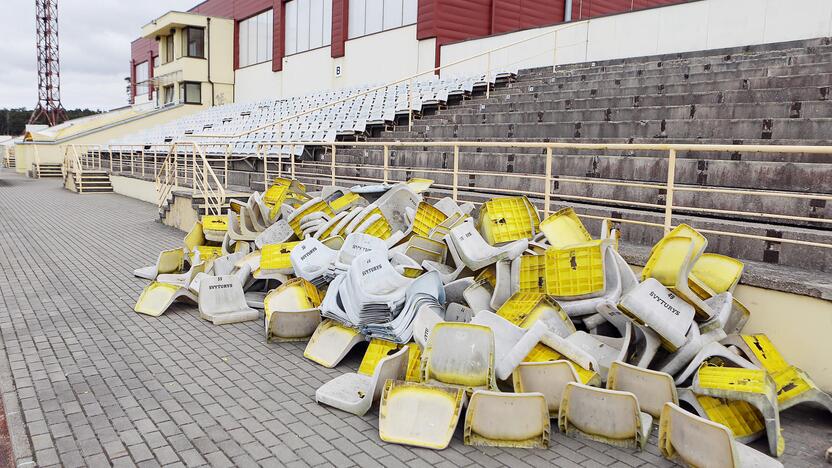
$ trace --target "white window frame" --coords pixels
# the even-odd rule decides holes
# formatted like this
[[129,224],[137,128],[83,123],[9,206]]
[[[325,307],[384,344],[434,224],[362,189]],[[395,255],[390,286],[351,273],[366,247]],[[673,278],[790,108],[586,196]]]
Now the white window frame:
[[332,0],[291,0],[285,3],[285,43],[285,55],[288,56],[320,48],[331,46],[332,6]]
[[418,0],[349,0],[349,40],[381,32],[412,25],[416,23],[418,10]]
[[273,22],[273,10],[269,9],[256,15],[249,17],[238,22],[238,67],[242,68],[258,64],[267,62],[272,60],[274,23]]

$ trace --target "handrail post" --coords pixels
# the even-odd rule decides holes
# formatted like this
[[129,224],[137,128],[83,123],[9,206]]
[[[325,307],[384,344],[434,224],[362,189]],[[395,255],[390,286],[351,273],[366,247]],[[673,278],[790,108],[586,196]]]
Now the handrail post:
[[331,185],[334,186],[336,185],[336,147],[333,143],[331,146]]
[[408,102],[408,131],[412,131],[413,121],[413,105],[412,92],[413,82],[412,77],[408,82],[408,92],[407,96]]
[[291,177],[294,181],[295,177],[296,170],[295,167],[295,154],[294,156],[295,145],[293,144],[291,145],[290,146],[290,150],[291,172]]
[[458,182],[459,160],[459,146],[454,144],[453,167],[452,197],[454,201],[458,201]]
[[145,175],[145,169],[146,165],[145,160],[145,151],[143,146],[140,153],[141,155],[142,176],[143,178]]
[[[277,177],[281,179],[283,175],[282,170],[282,146],[283,146],[281,142],[280,141],[277,145],[278,151],[277,150],[278,160],[278,166]],[[273,146],[270,142],[269,147],[270,148]]]
[[135,152],[133,151],[130,152],[131,158],[131,175],[134,175],[135,171]]
[[490,83],[491,69],[491,54],[490,50],[487,56],[487,69],[485,78],[486,90],[486,98],[490,98],[490,91],[491,87]]
[[553,59],[552,72],[556,71],[558,51],[557,52],[558,44],[558,29],[555,29],[553,35]]
[[545,186],[544,193],[544,216],[548,217],[550,213],[551,193],[552,179],[552,157],[553,151],[551,145],[546,148]]
[[670,232],[672,225],[672,216],[673,198],[675,178],[676,150],[670,148],[668,156],[668,166],[666,190],[666,195],[664,223],[664,230],[665,234]]
[[383,182],[386,183],[388,182],[389,174],[389,146],[384,144],[383,149]]
[[267,157],[267,152],[262,151],[263,147],[263,143],[258,143],[255,148],[255,153],[257,157],[262,159],[264,170],[263,168],[264,193],[268,188],[268,173],[267,166],[268,162]]
[[113,154],[112,147],[108,147],[109,157],[109,170],[111,174],[113,171]]
[[229,159],[230,145],[226,144],[225,147],[226,149],[224,155],[224,178],[223,180],[225,189],[226,188],[228,188],[228,167]]

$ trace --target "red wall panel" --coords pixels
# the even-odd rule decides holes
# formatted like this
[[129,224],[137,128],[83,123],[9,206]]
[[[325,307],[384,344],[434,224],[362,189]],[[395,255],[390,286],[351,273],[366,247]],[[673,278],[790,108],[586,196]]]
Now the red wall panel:
[[564,0],[493,0],[492,11],[492,22],[491,33],[495,34],[508,32],[561,22],[564,18]]
[[573,0],[573,20],[578,20],[619,13],[628,11],[680,3],[684,3],[691,0]]
[[282,70],[282,61],[285,54],[285,5],[284,0],[273,0],[273,47],[272,70],[276,72]]
[[331,56],[335,58],[345,56],[345,43],[348,38],[349,10],[349,0],[332,0],[332,14],[331,37]]

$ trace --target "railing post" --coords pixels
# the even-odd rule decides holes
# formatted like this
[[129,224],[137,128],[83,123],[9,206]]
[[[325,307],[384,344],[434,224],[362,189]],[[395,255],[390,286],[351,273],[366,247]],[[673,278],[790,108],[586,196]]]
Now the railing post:
[[226,150],[224,154],[224,178],[223,180],[224,184],[224,188],[228,188],[228,167],[230,147],[227,143],[226,146]]
[[491,87],[490,83],[491,69],[491,52],[489,51],[487,55],[487,69],[485,78],[486,88],[486,98],[490,98],[490,91]]
[[296,174],[295,163],[295,157],[294,153],[295,145],[290,145],[290,150],[291,172],[291,179],[296,179],[295,172]]
[[666,197],[664,223],[664,228],[665,234],[669,233],[672,227],[672,212],[675,177],[676,149],[670,149],[669,151],[666,191]]
[[336,185],[336,146],[333,144],[331,147],[331,185],[334,186]]
[[552,177],[552,157],[553,151],[551,145],[546,148],[545,186],[544,195],[544,216],[547,217],[549,216],[550,212]]
[[459,146],[454,144],[453,167],[452,195],[453,201],[458,201],[458,182],[459,160]]
[[146,176],[145,175],[145,169],[146,165],[145,160],[145,152],[144,147],[142,147],[141,152],[141,157],[142,173],[142,177]]
[[257,143],[255,150],[256,156],[260,157],[262,152],[262,157],[264,168],[264,193],[268,188],[268,171],[267,166],[268,162],[267,158],[268,156],[268,152],[263,150],[263,143]]
[[109,156],[109,170],[111,174],[113,171],[113,154],[112,147],[110,147],[108,148]]
[[413,121],[413,110],[412,89],[413,81],[411,78],[408,82],[408,92],[407,96],[408,100],[408,131],[412,131]]
[[558,29],[555,29],[554,33],[553,34],[553,59],[552,72],[556,72],[558,50],[557,52],[558,44]]
[[389,177],[389,149],[388,145],[383,145],[383,182],[387,184]]
[[131,156],[131,175],[134,175],[135,171],[135,152],[133,151],[132,150],[130,154]]

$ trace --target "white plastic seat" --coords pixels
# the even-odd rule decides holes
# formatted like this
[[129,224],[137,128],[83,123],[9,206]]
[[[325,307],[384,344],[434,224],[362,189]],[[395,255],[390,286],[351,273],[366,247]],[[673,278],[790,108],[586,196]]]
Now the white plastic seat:
[[690,413],[673,403],[666,403],[662,410],[660,422],[658,446],[663,456],[674,461],[680,461],[686,465],[704,468],[772,468],[783,467],[782,463],[760,452],[735,441],[732,433],[727,427]]
[[434,327],[423,353],[422,368],[422,382],[426,384],[461,387],[468,392],[478,389],[497,390],[494,371],[495,349],[493,333],[488,327],[452,322],[441,322]]
[[304,351],[304,357],[313,361],[325,367],[330,368],[337,366],[340,362],[349,352],[353,348],[359,343],[366,339],[357,329],[348,327],[330,319],[326,319],[319,324],[309,341]]
[[179,273],[183,267],[184,261],[184,251],[180,248],[176,249],[165,250],[160,253],[155,264],[155,265],[144,267],[134,270],[133,274],[138,277],[151,280],[155,280],[159,274],[166,274]]
[[328,382],[317,389],[315,395],[316,402],[337,408],[356,415],[362,416],[368,412],[375,401],[379,399],[385,384],[389,380],[399,380],[404,378],[407,370],[408,356],[410,348],[405,346],[394,354],[383,358],[375,368],[372,377],[356,373],[349,373],[343,374]]
[[461,259],[471,270],[476,271],[503,259],[512,260],[521,255],[528,245],[528,239],[522,239],[500,247],[490,246],[475,228],[472,220],[467,220],[451,230],[449,235]]
[[633,393],[596,388],[578,383],[568,383],[563,393],[563,399],[560,406],[558,423],[560,430],[568,435],[576,434],[586,438],[621,447],[643,449],[652,429],[652,417],[647,413],[641,411],[636,397]]
[[528,329],[520,328],[502,317],[484,309],[476,314],[470,323],[476,325],[481,325],[490,328],[494,336],[495,350],[495,371],[497,379],[502,380],[508,379],[514,370],[540,341],[542,337],[548,330],[544,324],[538,321]]
[[266,337],[267,341],[274,338],[280,341],[294,341],[305,340],[310,338],[322,320],[319,308],[321,301],[317,288],[307,281],[301,278],[294,278],[269,293],[264,300]]
[[465,389],[388,380],[385,385],[382,395],[379,413],[379,436],[382,441],[441,450],[449,445],[459,421],[465,397]]
[[265,230],[257,234],[254,241],[257,248],[262,249],[264,245],[271,244],[278,244],[288,242],[294,237],[295,233],[284,219],[280,219],[275,222]]
[[466,445],[532,448],[548,448],[550,435],[550,421],[545,396],[541,393],[505,393],[482,390],[478,390],[473,393],[468,404],[464,427],[464,441]]
[[614,361],[610,367],[607,380],[607,389],[631,392],[637,397],[641,410],[653,416],[654,421],[659,419],[665,403],[671,402],[678,405],[678,398],[673,378],[668,374],[638,367],[619,361]]
[[544,395],[547,405],[550,418],[557,418],[564,390],[567,384],[571,382],[582,383],[572,363],[565,360],[557,360],[545,362],[523,362],[513,371],[513,381],[514,391],[518,393],[531,392],[538,392]]
[[671,352],[675,352],[685,343],[687,334],[693,322],[695,312],[694,307],[670,291],[654,278],[647,278],[638,286],[621,299],[618,306],[625,314],[648,326],[661,336],[665,348]]
[[176,285],[157,282],[153,282],[144,288],[134,308],[134,311],[143,314],[157,317],[164,313],[175,301],[186,300],[195,303],[197,302],[197,298],[188,288]]
[[176,274],[161,274],[157,276],[156,281],[163,283],[172,284],[187,288],[191,283],[197,274],[206,272],[209,266],[209,262],[203,262],[191,266],[187,272]]
[[625,361],[628,353],[632,335],[632,327],[630,323],[626,323],[625,336],[622,338],[616,338],[599,335],[591,335],[582,331],[578,331],[567,337],[566,341],[579,348],[593,357],[598,366],[596,370],[600,375],[603,380],[607,380],[607,375],[609,368],[613,361]]
[[205,278],[200,281],[198,303],[200,317],[217,325],[227,324],[259,319],[259,312],[247,305],[242,287],[237,277],[232,275]]

